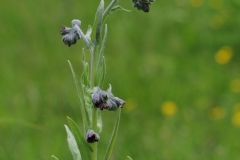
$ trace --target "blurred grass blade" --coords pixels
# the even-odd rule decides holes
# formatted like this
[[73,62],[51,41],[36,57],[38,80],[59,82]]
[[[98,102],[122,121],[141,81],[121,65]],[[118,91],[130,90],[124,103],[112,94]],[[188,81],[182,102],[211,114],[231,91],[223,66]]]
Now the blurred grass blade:
[[59,160],[56,156],[52,155],[51,157],[55,160]]
[[134,160],[129,156],[127,156],[127,160]]
[[121,109],[119,108],[117,112],[118,112],[117,115],[116,121],[115,124],[111,137],[110,141],[108,145],[104,160],[109,160],[114,146],[116,139],[119,126],[120,121]]
[[70,151],[71,151],[73,158],[73,160],[82,160],[80,152],[76,141],[75,138],[72,133],[69,129],[67,125],[64,125],[66,129],[67,135],[67,139]]
[[88,129],[89,125],[89,120],[87,116],[86,109],[85,111],[85,106],[83,94],[80,94],[84,92],[80,92],[83,90],[80,91],[80,89],[76,76],[70,61],[68,59],[68,62],[70,66],[72,73],[75,84],[77,91],[78,94],[78,98],[80,102],[80,110],[82,115],[83,123],[84,133],[86,133]]
[[91,147],[85,140],[85,138],[80,130],[80,129],[76,123],[69,117],[67,117],[68,122],[72,132],[73,132],[73,134],[76,140],[78,145],[81,150],[81,152],[83,159],[90,159],[91,157],[91,152],[93,151]]

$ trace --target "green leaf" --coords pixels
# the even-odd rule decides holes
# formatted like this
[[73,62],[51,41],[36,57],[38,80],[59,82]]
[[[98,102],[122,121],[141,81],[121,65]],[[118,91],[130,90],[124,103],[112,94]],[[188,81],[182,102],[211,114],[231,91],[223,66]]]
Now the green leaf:
[[52,155],[51,157],[55,160],[59,160],[56,156]]
[[106,64],[105,59],[103,56],[102,62],[103,66],[102,64],[102,77],[101,77],[99,86],[102,88],[103,88],[105,78],[106,74]]
[[110,83],[109,86],[109,87],[106,92],[108,93],[112,93],[112,87]]
[[121,109],[118,109],[118,111],[115,124],[112,134],[111,139],[110,137],[110,141],[108,145],[104,160],[109,160],[114,146],[116,139],[119,126],[120,121]]
[[88,29],[85,35],[83,36],[85,37],[82,37],[85,44],[85,46],[86,48],[91,50],[92,45],[93,45],[91,37],[92,32],[92,28],[89,24],[88,26]]
[[98,86],[100,86],[101,89],[103,86],[104,81],[106,73],[106,66],[104,56],[104,52],[107,36],[107,23],[105,26],[105,30],[103,39],[99,53],[98,58],[97,71],[96,79]]
[[70,130],[69,129],[67,125],[64,125],[66,129],[67,135],[67,139],[70,151],[71,151],[73,158],[73,160],[82,160],[80,152],[78,148],[78,146],[74,136]]
[[82,87],[79,87],[79,85],[74,71],[70,61],[68,59],[68,62],[70,66],[72,73],[75,84],[77,90],[78,96],[79,101],[81,106],[80,105],[80,110],[82,115],[83,123],[84,133],[86,133],[88,129],[90,124],[89,119],[86,112],[85,105],[85,101],[83,95]]
[[91,159],[91,152],[93,152],[93,151],[90,145],[86,142],[85,138],[80,130],[80,129],[76,123],[69,117],[67,117],[68,122],[71,129],[79,147],[81,150],[81,152],[83,159]]
[[107,24],[105,24],[105,28],[103,40],[101,46],[100,53],[99,51],[98,64],[98,68],[101,63],[104,56],[104,51],[106,43],[108,33],[108,29]]
[[100,34],[102,26],[103,15],[104,11],[104,0],[101,0],[96,13],[95,17],[94,26],[96,26],[96,30],[95,41],[96,44],[99,44],[100,40]]
[[84,105],[84,109],[88,116],[88,118],[87,118],[89,121],[89,126],[92,126],[92,107],[93,109],[92,102],[92,98],[90,93],[89,92],[90,88],[89,73],[89,66],[85,59],[85,53],[83,49],[83,55],[82,59],[83,67],[84,68],[83,72],[81,76],[81,85],[83,93],[84,96],[83,96],[85,104]]
[[134,160],[129,156],[127,156],[127,160]]

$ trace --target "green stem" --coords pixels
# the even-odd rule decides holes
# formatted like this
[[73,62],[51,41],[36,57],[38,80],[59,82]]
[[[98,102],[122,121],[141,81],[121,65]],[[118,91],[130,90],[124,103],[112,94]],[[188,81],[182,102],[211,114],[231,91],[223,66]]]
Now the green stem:
[[[93,49],[91,53],[91,61],[90,78],[90,88],[92,88],[92,90],[95,86],[95,79],[97,67],[97,61],[98,57],[96,56],[98,56],[97,52],[98,52],[97,48],[98,46],[95,42],[93,45]],[[98,119],[97,108],[92,107],[93,110],[92,115],[92,128],[96,133],[97,129],[97,121]],[[92,144],[93,151],[92,154],[92,160],[97,160],[97,145],[98,143],[96,142]]]
[[[93,118],[92,116],[93,120],[93,126],[92,126],[94,131],[97,131],[97,118],[98,120],[97,116],[98,116],[97,112],[97,108],[94,108],[93,111],[93,116],[92,114]],[[96,142],[94,143],[93,144],[93,149],[92,158],[93,160],[97,160],[97,144],[99,143]]]
[[[96,61],[97,55],[96,57],[97,51],[97,47],[95,43],[94,45],[93,52],[91,52],[91,62],[90,79],[90,88],[93,88],[95,84],[94,83],[95,78],[96,66]],[[92,115],[92,129],[95,131],[97,131],[97,118],[98,120],[97,115],[98,117],[97,112],[97,108],[92,107],[93,110]],[[92,160],[97,160],[97,142],[96,142],[92,144],[93,151],[92,154]]]
[[103,20],[102,18],[103,21],[101,22],[104,22],[106,17],[109,13],[109,12],[112,8],[118,1],[119,0],[112,0],[111,2],[106,9],[103,14]]
[[[95,79],[97,67],[98,66],[97,63],[98,57],[96,57],[100,54],[97,54],[97,50],[98,44],[96,43],[94,43],[93,50],[89,50],[91,51],[91,61],[90,78],[90,88],[93,88],[95,84]],[[95,131],[97,131],[97,124],[98,116],[97,109],[93,107],[92,122],[92,129]],[[106,9],[103,14],[102,22],[104,22],[106,18],[106,17],[111,9],[117,2],[119,0],[112,0],[108,7]],[[93,143],[93,145],[92,160],[97,160],[97,143]],[[97,41],[97,37],[95,37],[95,42]],[[100,32],[102,27],[102,26],[97,26],[100,27]],[[102,24],[103,23],[99,24],[102,25]]]

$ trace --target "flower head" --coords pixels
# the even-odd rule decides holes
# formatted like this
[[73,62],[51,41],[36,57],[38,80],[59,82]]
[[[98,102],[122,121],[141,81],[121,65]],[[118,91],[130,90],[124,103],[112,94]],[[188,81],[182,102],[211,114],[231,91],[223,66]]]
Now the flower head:
[[110,110],[115,110],[122,107],[125,103],[126,102],[119,98],[114,96],[111,92],[111,85],[110,87],[107,91],[103,91],[98,87],[94,87],[92,97],[92,104],[93,102],[94,107],[99,108],[101,110],[105,109]]
[[135,7],[139,10],[143,10],[145,12],[149,12],[150,8],[149,9],[149,4],[150,4],[156,0],[132,0],[133,6],[134,7]]
[[77,20],[73,20],[72,23],[72,28],[67,27],[63,26],[62,27],[60,31],[61,35],[63,35],[62,41],[63,39],[64,44],[68,45],[69,47],[73,44],[76,44],[77,40],[79,40],[81,37],[78,32],[79,27],[81,23],[81,21]]
[[95,134],[94,130],[91,130],[89,129],[86,136],[86,140],[88,143],[92,143],[97,142],[100,140],[100,136],[96,133]]

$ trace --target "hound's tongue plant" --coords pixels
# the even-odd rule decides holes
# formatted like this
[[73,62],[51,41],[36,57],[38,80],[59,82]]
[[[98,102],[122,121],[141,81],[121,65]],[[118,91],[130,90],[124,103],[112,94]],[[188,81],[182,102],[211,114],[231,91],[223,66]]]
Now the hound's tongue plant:
[[[82,50],[82,54],[83,72],[79,83],[70,61],[68,61],[73,77],[77,91],[80,104],[80,108],[83,125],[83,129],[80,129],[79,127],[71,118],[67,117],[69,127],[64,125],[66,129],[69,148],[72,154],[73,160],[93,160],[102,159],[106,160],[110,159],[116,138],[120,120],[121,109],[124,105],[125,101],[115,96],[112,92],[112,87],[110,84],[108,89],[104,92],[103,86],[106,73],[106,67],[104,55],[104,50],[107,37],[107,24],[104,24],[108,15],[116,10],[120,10],[129,11],[118,5],[117,4],[118,0],[112,0],[106,8],[104,6],[104,0],[101,0],[96,13],[93,27],[89,25],[86,34],[81,30],[81,21],[76,19],[72,20],[71,27],[62,26],[60,33],[63,35],[62,40],[64,44],[70,47],[78,42],[77,41],[83,39],[85,46]],[[103,126],[102,123],[101,112],[105,110],[112,111],[116,111],[116,120],[104,158],[100,158],[97,153],[98,149],[97,144],[100,140],[100,135]],[[155,0],[132,0],[133,7],[135,7],[139,10],[143,10],[145,13],[150,11],[149,5]],[[85,58],[85,54],[90,54],[91,59],[89,61]],[[58,157],[52,156],[53,159],[58,160]],[[131,158],[127,156],[127,159],[131,160]],[[94,29],[94,34],[91,33]]]

